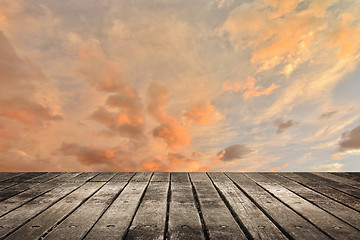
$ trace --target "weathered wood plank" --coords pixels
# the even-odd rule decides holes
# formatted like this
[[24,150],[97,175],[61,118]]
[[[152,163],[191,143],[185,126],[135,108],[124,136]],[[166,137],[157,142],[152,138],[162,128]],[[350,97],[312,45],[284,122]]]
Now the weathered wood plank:
[[313,180],[299,175],[300,174],[284,172],[280,172],[278,173],[288,178],[301,184],[314,190],[335,200],[341,203],[358,211],[360,211],[360,203],[359,199],[358,199],[340,191],[331,187]]
[[97,223],[93,227],[85,237],[85,239],[99,239],[99,235],[103,239],[120,239],[124,237],[129,226],[140,202],[144,192],[149,182],[141,182],[131,181],[129,183],[101,217]]
[[131,181],[140,182],[146,182],[150,181],[151,176],[152,178],[153,173],[151,172],[138,172],[132,177]]
[[46,174],[48,173],[41,175],[38,177],[32,178],[28,180],[17,184],[2,190],[0,190],[0,201],[10,198],[14,196],[31,188],[35,187],[40,183],[48,181],[57,177],[52,174]]
[[43,183],[35,184],[30,188],[27,190],[20,193],[1,202],[0,207],[0,216],[1,216],[20,206],[25,203],[50,190],[64,183],[63,180],[65,178],[70,178],[77,175],[76,173],[62,173],[62,174],[50,180]]
[[1,172],[0,175],[0,182],[13,178],[20,175],[25,174],[25,172]]
[[355,174],[351,174],[348,172],[331,172],[330,174],[336,175],[344,178],[352,180],[358,182],[360,182],[360,175]]
[[112,179],[117,173],[115,172],[102,172],[100,173],[93,178],[88,181],[92,182],[106,182]]
[[45,239],[53,239],[57,240],[64,239],[82,239],[101,215],[113,201],[114,199],[124,187],[128,183],[124,182],[108,182],[97,192],[89,199],[85,202],[75,211],[69,216],[52,231],[47,235],[46,234]]
[[19,175],[15,177],[8,179],[2,182],[13,182],[20,183],[30,179],[35,178],[39,176],[48,173],[46,172],[27,172],[27,173]]
[[189,176],[188,178],[188,173],[184,172],[172,172],[171,175],[171,182],[182,182],[189,183],[190,185]]
[[311,222],[316,226],[323,231],[329,236],[335,239],[355,239],[359,236],[360,232],[356,229],[328,213],[322,209],[311,203],[305,200],[289,190],[278,184],[272,180],[263,175],[259,173],[244,173],[245,175],[253,180],[284,203],[289,207],[305,218]]
[[189,173],[190,175],[191,181],[192,183],[197,182],[204,182],[211,183],[210,179],[209,178],[205,172],[193,172]]
[[165,234],[165,226],[167,210],[167,198],[169,186],[169,182],[150,182],[148,187],[137,211],[133,221],[126,235],[126,239],[144,239],[142,240],[151,239],[163,239]]
[[170,180],[170,172],[155,172],[152,177],[151,180],[153,182],[169,182]]
[[169,212],[168,235],[168,239],[179,240],[186,239],[201,240],[205,240],[204,232],[202,228],[200,217],[196,207],[191,185],[187,173],[178,173],[171,173],[171,192]]
[[280,201],[274,197],[269,193],[260,187],[257,183],[240,173],[226,173],[226,175],[230,177],[239,188],[241,188],[252,201],[252,202],[256,202],[257,206],[263,210],[269,218],[273,219],[273,221],[283,232],[288,234],[290,238],[299,239],[328,239],[328,237],[323,233],[291,209],[289,208]]
[[346,222],[351,225],[360,230],[360,213],[352,209],[341,204],[336,201],[325,196],[298,183],[291,180],[281,175],[274,173],[262,173],[267,177],[277,182],[288,189],[319,207],[323,209]]
[[201,210],[209,235],[210,239],[247,239],[244,233],[240,227],[232,216],[230,211],[220,197],[217,191],[208,177],[205,173],[190,173],[190,180],[193,185],[197,195]]
[[45,182],[58,176],[62,174],[61,172],[48,172],[46,173],[41,175],[37,177],[29,179],[23,182],[30,183],[38,183]]
[[350,174],[347,172],[332,172],[329,174],[331,174],[344,178],[355,181],[356,182],[360,182],[360,176],[355,175],[351,174]]
[[318,176],[313,173],[303,172],[299,173],[297,173],[298,175],[303,176],[305,177],[326,185],[327,185],[333,188],[346,193],[355,197],[360,198],[360,193],[359,189],[353,187],[346,184],[334,181],[330,179],[325,178]]
[[97,191],[101,187],[105,184],[102,182],[88,182],[64,198],[59,201],[31,220],[22,226],[17,230],[13,233],[8,236],[7,239],[21,239],[25,240],[27,239],[31,240],[40,238],[43,235],[48,231],[69,214],[74,210],[85,200]]
[[[356,181],[346,178],[342,177],[326,172],[317,172],[313,174],[324,178],[329,179],[336,182],[345,184],[349,185],[358,189],[360,189],[360,182]],[[358,190],[359,191],[360,193],[360,190]]]
[[18,175],[14,177],[5,180],[1,182],[0,183],[0,190],[2,190],[12,186],[14,186],[25,181],[29,179],[35,178],[41,175],[47,173],[45,172],[29,172],[31,173],[26,173]]
[[135,173],[133,172],[121,172],[117,173],[111,180],[110,178],[110,182],[127,182],[133,177]]
[[223,195],[233,211],[246,228],[253,239],[288,239],[274,224],[251,200],[247,198],[245,194],[235,186],[235,185],[227,176],[222,173],[208,173],[215,185],[218,189]]
[[84,182],[88,181],[92,179],[100,173],[96,172],[84,172],[79,174],[74,177],[70,177],[66,179],[63,180],[66,182]]
[[62,188],[56,188],[29,202],[25,204],[11,212],[5,215],[0,218],[0,239],[1,239],[8,235],[32,218],[43,211],[56,202],[82,185],[82,183],[66,183],[60,187]]

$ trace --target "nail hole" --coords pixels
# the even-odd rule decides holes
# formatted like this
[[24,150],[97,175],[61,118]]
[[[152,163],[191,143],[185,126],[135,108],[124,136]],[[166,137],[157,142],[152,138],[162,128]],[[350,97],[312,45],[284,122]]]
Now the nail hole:
[[115,225],[110,224],[108,225],[106,226],[108,227],[115,227]]
[[40,228],[40,226],[38,225],[33,225],[32,228],[35,229]]
[[332,227],[335,229],[341,229],[341,227],[337,226]]
[[258,226],[258,228],[263,229],[266,227],[264,226]]
[[68,227],[72,228],[76,228],[77,226],[75,225],[71,225]]
[[302,228],[302,226],[295,226],[295,228]]

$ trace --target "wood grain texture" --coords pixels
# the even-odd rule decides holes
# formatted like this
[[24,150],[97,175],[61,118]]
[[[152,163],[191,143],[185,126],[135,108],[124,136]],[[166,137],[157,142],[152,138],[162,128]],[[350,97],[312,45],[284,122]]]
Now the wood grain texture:
[[209,173],[209,175],[212,179],[217,188],[219,189],[226,199],[239,220],[243,223],[253,239],[288,239],[261,210],[249,199],[246,196],[242,191],[238,189],[234,183],[223,173]]
[[297,239],[328,239],[328,237],[323,233],[306,220],[291,209],[287,207],[284,203],[280,201],[268,192],[262,188],[254,181],[240,173],[226,173],[234,182],[240,188],[251,198],[253,202],[256,202],[259,207],[266,213],[269,218],[273,219],[273,222],[276,222],[278,226],[292,238]]
[[334,216],[340,219],[356,228],[360,231],[360,213],[340,203],[317,192],[305,187],[297,182],[291,181],[283,176],[275,173],[262,173],[267,177],[277,182],[291,191],[303,198],[328,212]]
[[171,192],[169,213],[169,217],[168,238],[176,240],[187,239],[196,239],[201,240],[205,239],[204,232],[201,223],[200,217],[198,211],[196,207],[191,184],[188,177],[188,173],[171,173]]
[[203,240],[218,239],[360,239],[360,174],[352,172],[336,173],[291,173],[287,172],[271,173],[233,173],[211,172],[207,173],[167,172],[44,172],[20,172],[18,173],[0,173],[0,239],[143,239],[162,239],[166,240],[195,239]]
[[90,182],[85,184],[64,198],[59,201],[31,220],[22,226],[15,232],[10,235],[7,239],[25,239],[23,240],[29,239],[30,240],[39,238],[54,227],[64,218],[80,205],[85,200],[99,189],[105,183],[99,182]]
[[169,182],[150,182],[150,183],[140,204],[133,221],[129,229],[127,234],[126,239],[163,239],[165,234],[165,230],[167,209],[167,198],[169,186]]
[[61,239],[82,239],[101,215],[112,202],[114,198],[123,188],[126,184],[126,182],[116,183],[118,182],[108,182],[97,192],[89,199],[85,202],[73,213],[68,217],[58,226],[45,237],[45,239],[52,239],[56,240]]
[[192,182],[197,195],[204,221],[210,237],[212,239],[247,239],[244,233],[239,226],[236,221],[232,216],[231,213],[222,200],[220,196],[211,181],[205,173],[190,173],[190,179]]
[[357,211],[360,211],[360,203],[359,199],[356,198],[343,192],[331,187],[327,185],[302,176],[296,173],[291,173],[286,172],[282,173],[278,173],[305,186],[337,201]]
[[131,181],[120,194],[111,205],[94,226],[86,236],[85,239],[98,239],[100,235],[104,239],[120,239],[124,237],[127,231],[136,212],[137,208],[141,201],[142,196],[149,182],[141,182]]
[[323,231],[327,235],[335,239],[355,239],[358,235],[358,230],[347,224],[330,214],[308,201],[300,197],[294,193],[265,176],[258,173],[245,173],[245,175],[258,183],[262,187],[269,192],[274,196],[306,219],[313,223],[316,227]]

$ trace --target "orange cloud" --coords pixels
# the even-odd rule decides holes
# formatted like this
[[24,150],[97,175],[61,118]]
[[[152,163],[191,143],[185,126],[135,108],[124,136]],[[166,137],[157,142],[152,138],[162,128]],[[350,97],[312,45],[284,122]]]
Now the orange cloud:
[[76,157],[77,161],[86,166],[103,165],[107,169],[114,171],[131,171],[131,169],[125,165],[130,163],[128,162],[123,162],[119,159],[130,159],[130,154],[123,151],[118,148],[106,149],[108,148],[101,147],[91,146],[93,147],[84,146],[74,143],[62,143],[61,147],[54,154],[62,153],[60,154],[67,156],[72,156]]
[[143,171],[160,172],[166,172],[173,171],[168,166],[158,159],[156,158],[152,159],[150,159],[142,163],[141,162],[141,167],[145,170]]
[[292,11],[297,7],[298,1],[294,0],[285,0],[287,1],[279,0],[265,0],[265,6],[269,6],[272,8],[272,12],[269,17],[271,19],[280,17]]
[[252,97],[255,97],[263,95],[267,95],[271,94],[274,90],[278,88],[280,86],[273,83],[267,88],[261,91],[261,86],[255,86],[255,80],[253,77],[249,76],[246,81],[245,83],[240,82],[230,83],[227,81],[223,83],[223,90],[226,91],[230,91],[237,92],[241,91],[243,93],[243,97],[244,99],[248,99]]
[[231,12],[224,24],[219,30],[222,35],[226,34],[236,50],[246,48],[250,48],[252,51],[251,63],[257,65],[258,71],[273,69],[280,64],[285,64],[283,72],[287,77],[294,71],[299,64],[307,60],[309,56],[307,51],[313,43],[318,43],[316,38],[317,34],[322,34],[322,31],[326,25],[326,9],[333,3],[330,1],[314,1],[305,6],[299,11],[297,11],[298,1],[292,0],[287,1],[275,0],[266,0],[264,4],[260,5],[245,4],[241,5]]
[[332,49],[337,48],[338,50],[338,58],[344,58],[351,55],[355,54],[359,50],[360,46],[360,27],[356,26],[352,26],[355,19],[351,12],[346,14],[342,14],[343,21],[334,29],[332,30],[331,34],[331,38],[327,45],[328,49]]
[[193,159],[190,159],[185,157],[184,155],[177,153],[169,153],[168,156],[168,160],[170,161],[170,165],[173,166],[177,166],[185,164],[191,164],[197,162]]
[[148,105],[148,110],[151,115],[157,119],[160,124],[161,125],[153,129],[153,136],[155,137],[162,138],[166,143],[169,148],[174,149],[182,145],[186,146],[190,144],[191,138],[188,134],[186,128],[182,125],[174,118],[168,115],[165,109],[170,94],[165,86],[161,84],[157,83],[152,83],[148,90],[148,94],[150,101]]
[[274,167],[269,170],[270,171],[272,172],[282,170],[284,168],[288,167],[289,165],[287,162],[286,164],[280,167]]
[[32,102],[21,97],[17,97],[10,99],[4,99],[0,100],[0,116],[8,118],[17,120],[25,124],[30,125],[39,124],[43,124],[48,121],[59,121],[64,119],[59,115],[54,115],[49,107],[44,107],[38,103]]
[[200,125],[204,125],[209,123],[217,118],[224,118],[224,116],[218,113],[215,108],[211,103],[209,99],[204,102],[200,102],[193,104],[191,110],[185,112],[184,115],[191,120]]
[[102,50],[95,46],[88,44],[88,46],[81,47],[79,54],[81,58],[81,67],[79,70],[83,77],[93,86],[99,91],[111,94],[108,97],[104,105],[98,108],[89,118],[100,123],[107,127],[106,131],[102,130],[95,136],[112,136],[119,135],[119,136],[131,138],[137,141],[145,138],[144,130],[145,128],[145,110],[142,102],[136,90],[129,85],[123,71],[116,62],[107,59],[103,53]]

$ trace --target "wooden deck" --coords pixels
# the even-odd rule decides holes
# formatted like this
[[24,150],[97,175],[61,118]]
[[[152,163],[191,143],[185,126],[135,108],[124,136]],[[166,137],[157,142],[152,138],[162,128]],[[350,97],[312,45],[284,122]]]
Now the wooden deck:
[[334,239],[360,239],[360,173],[202,173],[60,173],[52,172],[33,173],[0,173],[0,239],[158,239]]

